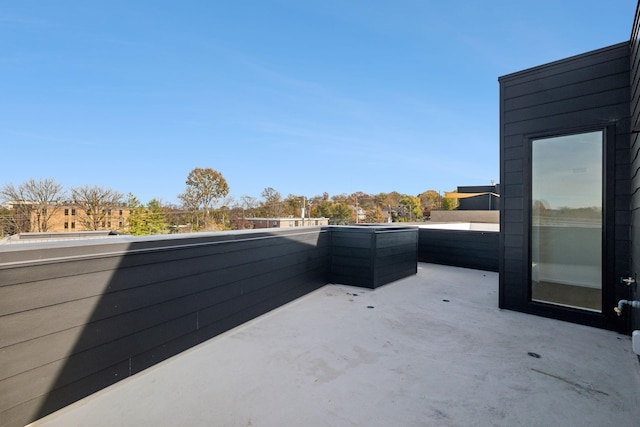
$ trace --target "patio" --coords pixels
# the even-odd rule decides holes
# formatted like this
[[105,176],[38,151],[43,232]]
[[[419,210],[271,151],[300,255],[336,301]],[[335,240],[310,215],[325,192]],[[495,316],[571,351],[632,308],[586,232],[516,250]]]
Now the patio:
[[640,417],[640,363],[631,350],[630,337],[609,331],[498,309],[498,273],[421,263],[416,274],[373,290],[333,284],[324,287],[34,422],[31,426],[64,426],[75,425],[114,426],[181,425],[260,426],[304,425],[309,426],[426,426],[497,426],[601,425],[636,426]]

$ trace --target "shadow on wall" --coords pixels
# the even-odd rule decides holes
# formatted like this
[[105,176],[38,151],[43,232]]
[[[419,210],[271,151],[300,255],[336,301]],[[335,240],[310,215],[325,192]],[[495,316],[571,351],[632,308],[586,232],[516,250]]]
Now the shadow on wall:
[[179,238],[136,239],[122,238],[106,243],[66,244],[29,251],[25,250],[3,253],[3,262],[0,266],[0,318],[3,324],[0,345],[3,361],[0,371],[0,426],[20,426],[47,415],[71,403],[324,285],[329,281],[330,233],[326,230],[315,228],[302,231],[215,233]]

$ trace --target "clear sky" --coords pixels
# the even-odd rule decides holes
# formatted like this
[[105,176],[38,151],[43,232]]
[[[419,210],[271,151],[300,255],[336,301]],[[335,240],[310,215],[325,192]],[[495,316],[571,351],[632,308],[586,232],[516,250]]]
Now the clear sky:
[[460,185],[484,185],[499,180],[499,76],[628,40],[636,4],[634,0],[438,1],[416,0],[237,0],[167,1],[158,0],[64,1],[0,1],[0,185],[23,182],[30,178],[53,178],[64,186],[99,185],[135,195],[144,203],[155,197],[171,203],[184,190],[187,174],[195,167],[211,167],[226,176],[232,197],[259,196],[263,189],[271,186],[284,196],[396,191],[415,195],[429,189],[448,192]]

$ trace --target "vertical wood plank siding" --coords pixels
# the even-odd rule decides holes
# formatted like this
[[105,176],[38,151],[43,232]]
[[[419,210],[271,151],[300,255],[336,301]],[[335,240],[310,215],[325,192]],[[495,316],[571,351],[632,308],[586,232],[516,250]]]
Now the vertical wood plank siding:
[[[499,78],[500,90],[501,222],[499,266],[500,274],[500,307],[543,315],[603,327],[624,329],[608,312],[619,291],[616,281],[629,270],[630,247],[630,218],[628,209],[630,199],[629,152],[630,130],[630,92],[629,43],[626,42],[512,74]],[[608,201],[606,216],[608,237],[606,259],[608,266],[606,280],[610,289],[616,288],[605,297],[604,306],[605,315],[595,316],[532,304],[529,300],[529,226],[530,204],[529,139],[535,136],[550,136],[582,130],[589,127],[602,127],[615,134],[608,136],[608,142],[615,144],[606,161]]]

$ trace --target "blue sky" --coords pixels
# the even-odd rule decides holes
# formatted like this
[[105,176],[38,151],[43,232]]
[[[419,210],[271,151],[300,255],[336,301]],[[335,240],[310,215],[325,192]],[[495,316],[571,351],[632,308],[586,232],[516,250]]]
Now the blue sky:
[[0,2],[0,185],[22,182],[30,178],[54,178],[64,186],[99,185],[135,195],[144,202],[156,197],[171,203],[184,190],[187,174],[195,167],[211,167],[226,176],[232,197],[259,196],[263,189],[271,186],[284,196],[395,191],[414,195],[429,189],[448,192],[460,185],[482,185],[499,180],[499,76],[628,40],[636,4],[633,0],[591,1],[469,1],[281,0],[227,1],[22,1]]

